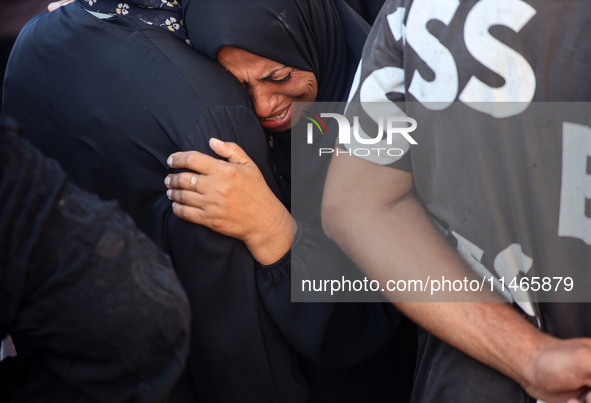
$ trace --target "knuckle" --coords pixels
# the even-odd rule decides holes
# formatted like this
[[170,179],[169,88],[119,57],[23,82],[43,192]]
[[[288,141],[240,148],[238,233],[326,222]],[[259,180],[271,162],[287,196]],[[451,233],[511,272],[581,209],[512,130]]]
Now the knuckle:
[[238,167],[236,167],[236,165],[229,163],[225,163],[224,165],[223,163],[223,168],[225,176],[227,176],[229,180],[235,180],[239,173]]
[[176,191],[176,196],[175,200],[183,204],[186,204],[187,198],[187,196],[185,192],[181,190],[180,191]]
[[186,163],[186,167],[189,167],[197,165],[199,161],[199,154],[195,152],[191,151],[191,152],[186,153],[186,160],[185,158]]
[[218,169],[222,174],[226,175],[229,175],[233,169],[232,165],[223,160],[218,160],[217,164],[218,164],[217,170]]
[[178,174],[171,174],[170,177],[171,178],[170,183],[170,187],[173,188],[177,188],[179,187],[180,179]]
[[209,220],[210,226],[211,228],[217,232],[219,232],[223,227],[223,223],[221,219],[219,218],[212,218]]
[[227,183],[220,183],[218,189],[219,194],[223,196],[225,198],[230,196],[232,191],[232,187]]
[[238,147],[237,143],[233,142],[226,142],[227,147],[232,150],[236,150]]
[[185,173],[180,176],[179,175],[176,188],[181,189],[190,189],[190,187],[191,175]]

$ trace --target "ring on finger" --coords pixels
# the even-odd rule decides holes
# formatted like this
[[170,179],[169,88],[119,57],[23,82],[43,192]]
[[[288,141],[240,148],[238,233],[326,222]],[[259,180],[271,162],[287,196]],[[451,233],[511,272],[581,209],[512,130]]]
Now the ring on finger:
[[196,185],[198,178],[198,174],[193,174],[193,175],[190,182],[190,190],[192,191],[196,191]]

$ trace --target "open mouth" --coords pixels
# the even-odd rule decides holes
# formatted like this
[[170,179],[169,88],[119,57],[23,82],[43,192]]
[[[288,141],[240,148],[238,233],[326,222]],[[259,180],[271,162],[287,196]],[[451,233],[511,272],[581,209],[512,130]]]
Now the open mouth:
[[261,118],[262,120],[269,121],[280,119],[284,118],[286,116],[288,109],[287,107],[281,114],[272,117],[266,118]]
[[266,128],[271,130],[275,129],[280,130],[285,130],[290,127],[291,113],[291,105],[290,105],[280,113],[276,115],[269,117],[259,117],[259,120],[262,126]]

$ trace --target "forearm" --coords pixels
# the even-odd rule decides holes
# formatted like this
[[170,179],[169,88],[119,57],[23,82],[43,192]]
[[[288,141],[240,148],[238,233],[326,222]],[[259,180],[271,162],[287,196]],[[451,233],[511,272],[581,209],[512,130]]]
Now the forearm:
[[[400,182],[390,180],[388,175],[382,177],[383,166],[368,174],[374,184],[365,185],[360,175],[364,171],[366,162],[351,159],[352,167],[342,166],[337,160],[336,164],[344,171],[343,180],[336,176],[332,166],[327,182],[323,212],[324,225],[328,235],[341,245],[368,275],[385,285],[389,280],[425,280],[430,276],[444,276],[452,281],[469,275],[466,265],[440,234],[422,206],[412,193],[412,179],[409,174],[402,173]],[[507,375],[526,387],[532,382],[532,371],[530,367],[540,349],[555,339],[540,332],[521,317],[515,310],[492,295],[483,295],[481,300],[472,295],[469,302],[412,302],[425,297],[416,295],[391,292],[385,295],[407,315],[425,329],[453,346]],[[400,192],[388,196],[393,187],[399,187]],[[516,333],[520,335],[520,343],[514,343]],[[453,296],[458,301],[464,296],[458,294]],[[376,194],[375,188],[387,195]]]
[[[396,303],[397,307],[420,326],[457,349],[504,374],[517,382],[527,391],[536,382],[536,361],[541,352],[559,341],[535,328],[506,303],[486,303],[468,302],[442,303],[416,302],[414,303]],[[521,340],[516,343],[516,336]]]

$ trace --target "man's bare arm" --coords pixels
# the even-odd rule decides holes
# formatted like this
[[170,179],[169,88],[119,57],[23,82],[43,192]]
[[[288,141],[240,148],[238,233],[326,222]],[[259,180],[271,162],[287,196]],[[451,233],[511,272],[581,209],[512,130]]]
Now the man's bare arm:
[[[373,164],[342,153],[332,161],[327,178],[323,203],[323,223],[326,233],[346,251],[368,275],[383,284],[392,279],[419,279],[435,274],[449,278],[462,278],[467,274],[466,265],[435,228],[425,210],[413,194],[412,175],[402,171]],[[401,302],[400,295],[385,293],[402,311],[419,325],[441,339],[476,359],[498,370],[521,384],[530,395],[548,402],[566,402],[581,395],[591,384],[591,339],[558,340],[536,329],[507,304],[498,300],[494,303],[491,295],[482,295],[482,301],[462,302]]]

